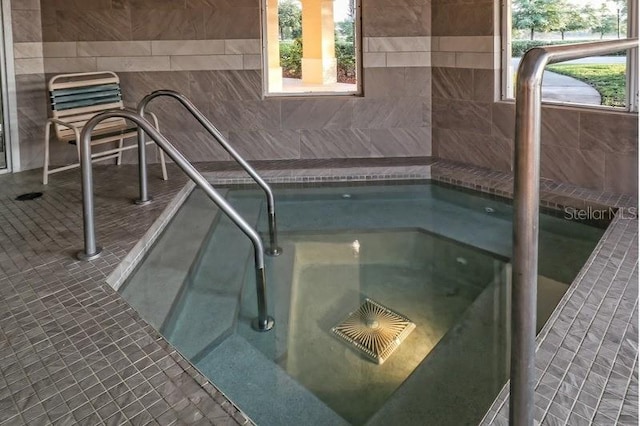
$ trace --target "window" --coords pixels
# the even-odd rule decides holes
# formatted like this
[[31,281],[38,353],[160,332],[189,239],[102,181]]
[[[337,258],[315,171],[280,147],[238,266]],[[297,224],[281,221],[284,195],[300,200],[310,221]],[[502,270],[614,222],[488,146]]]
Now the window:
[[[515,74],[522,55],[531,47],[567,43],[574,43],[637,36],[637,12],[638,0],[508,0],[504,24],[503,93],[503,98],[510,99],[514,98],[514,86]],[[546,68],[543,80],[543,101],[618,108],[637,111],[638,85],[637,49],[630,54],[625,51],[603,57],[593,57],[551,65]]]
[[332,95],[343,94],[351,95],[359,93],[360,88],[359,79],[359,4],[357,0],[263,0],[263,30],[264,86],[266,95],[302,95],[306,94],[319,95],[328,94]]

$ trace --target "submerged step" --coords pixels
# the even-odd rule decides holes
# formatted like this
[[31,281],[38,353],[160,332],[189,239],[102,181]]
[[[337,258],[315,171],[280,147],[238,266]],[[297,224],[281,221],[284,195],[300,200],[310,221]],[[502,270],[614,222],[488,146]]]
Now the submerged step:
[[[445,200],[429,199],[378,199],[353,197],[346,200],[288,202],[280,203],[278,213],[279,229],[283,232],[310,231],[397,229],[419,228],[502,255],[508,255],[511,249],[510,240],[503,237],[511,235],[512,225],[503,215],[489,214],[483,209],[471,210]],[[478,224],[472,228],[467,225],[470,223]]]
[[[192,358],[213,342],[230,333],[236,321],[241,293],[248,262],[252,261],[253,250],[251,242],[233,222],[226,217],[221,217],[200,258],[200,262],[190,273],[181,298],[163,329],[163,333],[171,343],[179,349],[187,358]],[[249,224],[254,225],[258,219],[262,200],[245,199],[234,202],[233,206]]]
[[120,291],[122,295],[146,321],[159,330],[169,314],[188,274],[189,268],[197,258],[197,253],[206,242],[206,238],[218,212],[217,206],[201,191],[193,191],[188,200],[177,213],[158,240],[144,261]]
[[195,365],[203,374],[210,378],[257,424],[286,426],[291,425],[347,425],[349,424],[310,392],[299,384],[280,368],[240,336],[235,335],[228,338]]

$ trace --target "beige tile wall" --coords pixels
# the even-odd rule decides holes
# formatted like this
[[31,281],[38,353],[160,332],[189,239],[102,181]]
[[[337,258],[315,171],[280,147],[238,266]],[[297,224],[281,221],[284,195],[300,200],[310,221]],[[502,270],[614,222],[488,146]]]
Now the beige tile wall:
[[[261,47],[259,38],[216,40],[152,40],[120,41],[34,42],[14,43],[17,74],[39,74],[44,69],[45,73],[84,72],[109,70],[117,72],[156,71],[225,70],[261,69]],[[363,37],[364,67],[430,67],[431,61],[432,38],[427,36],[415,37]],[[458,55],[475,55],[462,52]]]
[[15,43],[16,74],[31,74],[46,73],[85,72],[109,70],[117,72],[207,70],[230,70],[253,69],[260,66],[260,39],[231,39],[229,40],[168,40],[102,41],[50,42],[39,43],[33,42]]
[[431,37],[427,36],[408,36],[406,37],[364,37],[362,45],[363,47],[363,65],[365,68],[386,67],[427,67],[431,66]]
[[81,0],[76,1],[62,0],[40,0],[42,12],[41,16],[43,39],[49,42],[158,40],[199,40],[222,39],[256,39],[260,37],[260,0],[218,0],[214,1],[200,0]]
[[[366,61],[363,78],[365,97],[343,97],[335,99],[262,100],[261,54],[258,0],[238,0],[233,2],[124,0],[95,0],[79,1],[41,0],[42,42],[27,37],[16,42],[18,77],[26,83],[20,96],[29,97],[45,113],[31,119],[33,130],[23,142],[29,153],[29,167],[39,167],[42,157],[42,125],[47,108],[43,71],[48,74],[109,69],[119,73],[127,103],[132,106],[143,96],[153,90],[167,88],[181,91],[191,98],[230,139],[239,150],[250,159],[406,156],[431,155],[430,54],[431,49],[429,7],[421,0],[415,0],[399,5],[390,0],[377,0],[367,6],[387,15],[362,17],[365,46],[371,44],[371,59],[378,55],[381,61]],[[159,101],[152,106],[159,114],[165,133],[194,161],[225,159],[226,155],[198,126],[186,125],[191,118],[170,103]],[[53,144],[51,161],[60,164],[74,158],[75,150],[66,144]],[[413,22],[420,19],[420,25],[397,26],[401,22]]]
[[432,36],[432,65],[436,67],[465,68],[488,69],[499,69],[501,65],[500,56],[500,36]]

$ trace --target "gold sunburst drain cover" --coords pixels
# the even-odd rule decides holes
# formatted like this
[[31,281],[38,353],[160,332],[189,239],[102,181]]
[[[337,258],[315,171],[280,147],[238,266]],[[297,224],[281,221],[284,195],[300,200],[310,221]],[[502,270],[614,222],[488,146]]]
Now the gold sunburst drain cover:
[[402,315],[366,297],[364,303],[354,312],[350,313],[344,321],[332,328],[332,332],[342,339],[353,345],[361,352],[374,362],[381,364],[397,349],[404,340],[415,328],[415,324]]

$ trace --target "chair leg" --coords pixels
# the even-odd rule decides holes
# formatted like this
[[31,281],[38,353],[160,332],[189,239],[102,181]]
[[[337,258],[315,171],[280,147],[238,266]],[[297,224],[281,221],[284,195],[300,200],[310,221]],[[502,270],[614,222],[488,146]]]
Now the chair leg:
[[47,122],[45,129],[45,140],[44,153],[43,176],[43,185],[48,185],[49,165],[50,159],[49,144],[51,123]]
[[120,139],[119,142],[118,147],[120,150],[117,158],[116,165],[121,165],[122,163],[122,150],[124,142],[124,139]]
[[78,164],[82,163],[81,162],[81,144],[79,140],[80,139],[76,139],[76,145],[78,160]]

